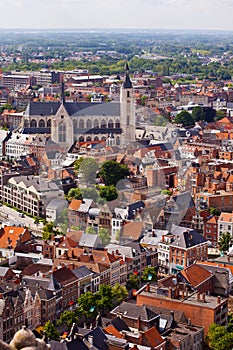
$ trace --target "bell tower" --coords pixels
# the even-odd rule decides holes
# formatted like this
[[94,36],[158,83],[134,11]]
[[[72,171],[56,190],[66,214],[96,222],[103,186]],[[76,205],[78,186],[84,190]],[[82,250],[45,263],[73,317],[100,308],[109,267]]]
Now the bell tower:
[[135,102],[133,86],[129,76],[129,70],[128,63],[126,63],[126,71],[124,80],[120,93],[120,105],[121,117],[122,139],[122,144],[126,144],[130,142],[135,141]]

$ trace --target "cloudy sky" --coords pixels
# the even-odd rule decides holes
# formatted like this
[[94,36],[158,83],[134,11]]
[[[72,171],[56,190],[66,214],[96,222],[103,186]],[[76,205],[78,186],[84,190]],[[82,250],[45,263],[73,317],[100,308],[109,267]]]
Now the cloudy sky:
[[233,22],[232,18],[233,0],[125,0],[7,0],[1,0],[1,15],[0,28],[147,28],[170,29],[214,29],[233,30]]

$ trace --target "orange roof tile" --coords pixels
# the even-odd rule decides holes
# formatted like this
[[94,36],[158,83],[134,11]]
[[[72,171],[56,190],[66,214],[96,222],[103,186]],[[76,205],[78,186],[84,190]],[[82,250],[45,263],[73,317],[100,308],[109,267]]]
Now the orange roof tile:
[[222,212],[219,218],[219,221],[229,222],[233,222],[233,213],[228,213]]
[[137,221],[133,222],[129,222],[126,224],[122,226],[122,235],[123,237],[127,237],[138,240],[140,237],[142,232],[143,226],[144,228],[144,223],[140,221]]
[[150,330],[145,331],[144,335],[148,340],[151,346],[154,347],[155,347],[161,344],[165,341],[161,336],[155,327],[154,326],[149,329]]
[[112,325],[111,324],[109,325],[103,329],[106,334],[107,332],[107,334],[115,336],[117,338],[123,338],[123,337],[119,331]]
[[72,200],[68,208],[69,210],[73,210],[77,211],[80,207],[82,202],[82,200],[72,199]]
[[31,235],[29,231],[23,227],[7,226],[6,226],[0,230],[0,247],[6,249],[10,246],[9,245],[14,249],[17,245],[19,241],[22,243],[28,241],[31,237]]
[[211,273],[207,270],[195,264],[192,265],[181,271],[181,273],[192,286],[195,287],[197,286],[211,276]]

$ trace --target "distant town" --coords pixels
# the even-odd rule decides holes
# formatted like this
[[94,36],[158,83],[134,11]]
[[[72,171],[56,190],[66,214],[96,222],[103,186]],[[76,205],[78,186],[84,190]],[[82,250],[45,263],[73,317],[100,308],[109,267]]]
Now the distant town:
[[[23,349],[41,338],[54,350],[92,349],[117,350],[169,350],[232,349],[233,339],[233,54],[232,33],[147,31],[17,31],[0,30],[0,319],[0,348],[10,343],[13,349]],[[28,332],[29,343],[17,343],[23,332]]]

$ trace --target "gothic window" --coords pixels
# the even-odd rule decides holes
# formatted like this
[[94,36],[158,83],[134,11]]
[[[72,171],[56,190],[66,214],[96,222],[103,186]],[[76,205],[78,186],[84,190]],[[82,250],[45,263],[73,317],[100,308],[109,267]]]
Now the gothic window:
[[66,125],[65,123],[61,123],[63,124],[59,125],[59,131],[58,129],[59,138],[59,142],[66,142]]
[[106,141],[106,137],[104,135],[101,139],[101,140]]
[[130,117],[131,116],[127,115],[127,125],[131,124],[130,123]]
[[44,128],[45,126],[45,121],[42,119],[40,119],[39,122],[39,126],[40,128]]
[[116,145],[120,145],[120,138],[119,135],[116,139]]
[[106,120],[102,119],[101,122],[101,128],[106,128],[107,127],[106,122]]
[[88,119],[86,123],[86,127],[87,129],[91,129],[92,127],[92,123],[90,119]]
[[91,141],[91,136],[88,136],[86,139],[86,141]]
[[94,139],[94,141],[98,141],[100,139],[96,136]]
[[29,127],[29,122],[26,118],[26,120],[24,120],[24,126],[25,128]]
[[50,128],[51,128],[51,120],[50,118],[47,122],[47,127]]
[[114,121],[110,120],[108,122],[108,128],[113,128],[114,126],[113,122]]
[[99,122],[96,118],[94,121],[94,128],[99,128]]
[[82,118],[79,122],[79,128],[82,129],[84,128],[84,122]]
[[30,127],[37,127],[37,123],[35,119],[32,119],[30,123]]
[[75,120],[73,120],[73,134],[76,135],[77,135],[78,128],[77,125],[77,121]]
[[82,136],[79,137],[79,142],[84,142],[84,137]]
[[127,91],[127,98],[130,98],[130,93],[131,92]]
[[115,127],[118,128],[120,128],[120,121],[117,119],[115,123]]

